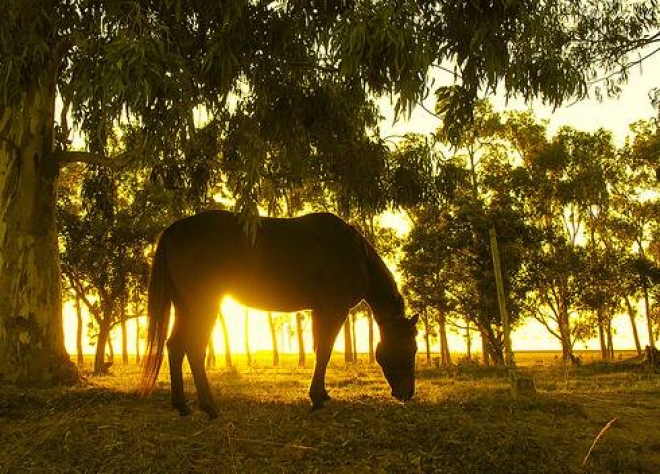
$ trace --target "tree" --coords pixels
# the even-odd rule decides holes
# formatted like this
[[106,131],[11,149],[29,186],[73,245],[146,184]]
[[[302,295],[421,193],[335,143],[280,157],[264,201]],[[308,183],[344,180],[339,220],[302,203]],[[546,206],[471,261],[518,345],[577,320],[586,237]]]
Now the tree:
[[[77,195],[63,196],[58,213],[61,226],[61,233],[63,270],[77,298],[85,303],[98,328],[94,373],[106,372],[105,351],[112,328],[125,322],[127,309],[131,296],[135,297],[135,290],[145,289],[148,276],[148,264],[145,255],[160,226],[160,221],[147,213],[134,188],[136,180],[127,175],[122,176],[122,186],[118,185],[119,177],[108,173],[104,170],[91,170],[83,175]],[[127,342],[125,334],[122,339],[125,355]]]
[[616,204],[619,209],[616,231],[628,244],[629,250],[633,256],[629,267],[639,283],[637,288],[641,291],[646,317],[649,346],[655,347],[655,337],[653,327],[653,312],[650,301],[650,293],[658,293],[658,278],[660,262],[657,258],[657,245],[654,238],[657,234],[658,224],[660,217],[660,206],[657,199],[658,185],[658,151],[660,147],[660,129],[656,121],[634,123],[632,130],[634,135],[628,142],[621,154],[627,168],[629,179],[625,186],[618,190]]
[[404,292],[412,309],[420,314],[424,327],[424,336],[426,344],[427,363],[430,363],[431,355],[430,343],[437,323],[440,335],[440,349],[442,365],[451,364],[450,352],[447,343],[447,315],[451,309],[450,296],[451,288],[449,276],[452,270],[450,264],[452,248],[447,238],[448,233],[445,227],[451,223],[438,209],[431,208],[425,211],[420,211],[416,214],[415,225],[410,234],[408,242],[403,247],[404,256],[401,262],[401,269],[405,277]]
[[305,319],[305,312],[295,312],[296,330],[298,350],[298,367],[305,367],[306,362],[305,341],[304,337]]
[[224,346],[225,364],[227,368],[233,368],[232,355],[230,340],[227,327],[226,320],[224,315],[221,310],[218,315],[223,337]]
[[272,350],[273,362],[273,366],[277,367],[280,363],[278,344],[277,340],[278,328],[278,322],[276,316],[271,312],[267,312],[271,338]]
[[[460,85],[440,91],[449,135],[468,119],[478,91],[504,83],[507,93],[542,98],[554,104],[584,92],[589,65],[608,65],[655,38],[648,33],[659,24],[653,2],[639,6],[611,0],[619,8],[585,9],[585,2],[481,2],[353,1],[215,2],[147,2],[2,0],[3,20],[0,24],[0,243],[0,374],[11,383],[49,384],[75,379],[75,371],[64,349],[61,325],[61,289],[56,229],[55,202],[60,168],[75,161],[118,166],[129,162],[171,165],[198,133],[195,111],[203,110],[225,132],[250,127],[242,112],[250,108],[250,116],[275,119],[263,129],[281,133],[277,139],[294,150],[297,142],[304,152],[278,156],[277,162],[295,164],[319,145],[307,140],[287,123],[301,103],[287,101],[291,88],[309,105],[310,91],[338,88],[345,93],[396,93],[399,110],[406,112],[425,95],[429,67],[445,59],[455,60]],[[136,124],[138,132],[125,150],[109,157],[103,147],[83,152],[68,150],[69,132],[62,119],[56,120],[57,95],[88,142],[121,122]],[[239,193],[238,208],[254,216],[256,174],[265,153],[252,153],[243,168],[248,178]],[[603,45],[595,59],[584,53],[595,35],[602,35]],[[335,147],[332,153],[319,152],[319,165],[339,151]],[[311,125],[302,120],[303,132]],[[229,108],[230,97],[238,106]]]
[[244,309],[244,339],[245,351],[247,360],[247,364],[249,367],[252,366],[252,358],[249,341],[249,310],[246,306]]

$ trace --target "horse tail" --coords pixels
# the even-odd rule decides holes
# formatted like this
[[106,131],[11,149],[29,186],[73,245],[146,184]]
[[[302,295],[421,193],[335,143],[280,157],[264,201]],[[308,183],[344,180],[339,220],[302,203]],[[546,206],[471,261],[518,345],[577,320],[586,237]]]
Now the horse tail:
[[140,393],[144,396],[149,395],[153,390],[163,360],[165,343],[168,333],[173,290],[173,286],[167,263],[166,255],[162,237],[156,250],[152,265],[148,293],[148,327],[147,346],[142,373],[142,377]]

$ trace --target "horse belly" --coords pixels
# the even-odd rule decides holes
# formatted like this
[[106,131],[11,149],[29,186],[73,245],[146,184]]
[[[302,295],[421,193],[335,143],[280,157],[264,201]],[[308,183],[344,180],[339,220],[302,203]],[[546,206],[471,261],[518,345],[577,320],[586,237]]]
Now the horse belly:
[[233,279],[226,292],[233,298],[245,306],[265,311],[288,312],[294,312],[312,308],[315,297],[315,290],[298,278],[290,279],[275,275],[271,277],[262,274],[261,276],[246,277]]

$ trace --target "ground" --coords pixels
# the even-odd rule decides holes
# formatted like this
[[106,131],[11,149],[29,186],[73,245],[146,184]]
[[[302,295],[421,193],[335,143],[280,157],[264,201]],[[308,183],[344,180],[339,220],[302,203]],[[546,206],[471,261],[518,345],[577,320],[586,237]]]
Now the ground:
[[[182,419],[169,405],[169,383],[165,366],[153,396],[139,399],[134,392],[140,377],[137,366],[113,366],[108,377],[88,377],[86,385],[70,389],[26,390],[0,386],[0,473],[147,473],[213,472],[261,473],[278,472],[309,473],[423,472],[452,473],[571,473],[597,472],[660,473],[660,375],[643,369],[622,369],[616,365],[590,364],[574,369],[552,364],[538,365],[538,356],[518,372],[535,380],[536,397],[512,397],[507,372],[464,364],[448,369],[420,366],[415,400],[405,405],[393,400],[379,369],[364,363],[346,367],[338,357],[328,370],[328,387],[333,399],[325,409],[310,413],[307,389],[312,367],[297,368],[293,359],[284,359],[281,368],[268,367],[266,358],[250,368],[239,362],[235,372],[220,368],[209,372],[220,410],[220,418],[211,421],[193,405],[193,415]],[[194,401],[194,386],[188,375],[185,388]]]

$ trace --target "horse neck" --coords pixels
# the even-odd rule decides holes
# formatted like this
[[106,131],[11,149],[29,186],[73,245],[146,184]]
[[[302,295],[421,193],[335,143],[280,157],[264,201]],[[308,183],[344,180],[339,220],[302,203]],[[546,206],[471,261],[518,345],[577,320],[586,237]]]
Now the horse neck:
[[402,313],[402,299],[393,276],[385,264],[369,244],[366,248],[369,273],[369,284],[367,293],[365,299],[372,309],[375,319],[379,326],[390,321],[400,318]]

